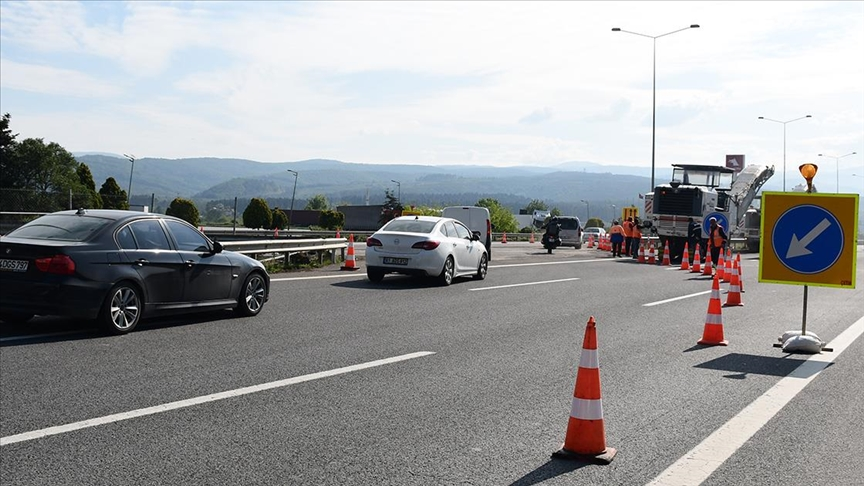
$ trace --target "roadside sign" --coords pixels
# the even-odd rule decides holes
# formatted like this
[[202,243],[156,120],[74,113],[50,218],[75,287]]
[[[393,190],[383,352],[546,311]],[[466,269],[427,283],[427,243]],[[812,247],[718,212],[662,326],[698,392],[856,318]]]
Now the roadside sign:
[[717,212],[713,212],[703,217],[703,224],[702,231],[703,237],[710,238],[710,221],[711,217],[716,218],[718,225],[722,227],[729,237],[729,226],[728,219],[723,213]]
[[762,194],[762,228],[760,242],[759,282],[849,288],[855,288],[858,194],[819,194],[767,192]]
[[745,165],[745,155],[726,155],[726,167],[734,170],[739,173],[744,167]]

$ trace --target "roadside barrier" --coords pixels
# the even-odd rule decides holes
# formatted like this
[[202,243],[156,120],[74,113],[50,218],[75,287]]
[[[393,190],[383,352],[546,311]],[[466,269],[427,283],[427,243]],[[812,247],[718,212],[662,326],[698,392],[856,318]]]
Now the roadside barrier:
[[341,270],[346,270],[353,271],[359,269],[356,265],[355,257],[354,242],[354,237],[352,233],[349,236],[347,253],[344,265],[341,268]]
[[669,266],[671,265],[669,248],[669,244],[668,239],[665,243],[663,251],[662,261],[661,262],[661,266]]
[[720,299],[720,280],[718,275],[714,275],[711,294],[703,332],[703,337],[697,343],[701,345],[708,345],[712,346],[717,345],[725,346],[728,345],[728,341],[724,339],[723,322]]
[[700,246],[697,241],[694,256],[694,262],[691,269],[691,273],[697,273],[697,274],[701,273],[701,263]]
[[683,251],[682,261],[681,265],[680,270],[690,270],[689,255],[689,251],[688,247],[689,243],[685,241],[684,253]]
[[[736,261],[731,268],[731,279],[726,301],[723,306],[725,307],[732,306],[743,306],[740,293],[740,282],[738,272],[738,266]],[[729,260],[734,260],[730,258]]]
[[588,321],[583,341],[583,347],[578,368],[570,415],[564,443],[560,450],[552,454],[552,457],[596,462],[602,464],[609,464],[616,454],[617,450],[606,446],[605,432],[602,405],[595,319],[592,315]]

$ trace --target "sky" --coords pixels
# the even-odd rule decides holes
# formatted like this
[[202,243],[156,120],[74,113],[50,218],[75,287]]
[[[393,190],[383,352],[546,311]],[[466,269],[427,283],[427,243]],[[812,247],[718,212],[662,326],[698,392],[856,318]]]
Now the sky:
[[[161,158],[216,157],[281,162],[320,158],[375,164],[550,166],[572,161],[651,167],[653,131],[657,169],[676,163],[723,165],[727,154],[744,154],[748,163],[774,165],[791,177],[802,162],[817,162],[824,177],[864,182],[864,2],[595,2],[325,1],[317,2],[1,1],[0,6],[0,112],[10,114],[12,132],[59,143],[71,152],[103,152]],[[656,90],[652,85],[656,52]]]

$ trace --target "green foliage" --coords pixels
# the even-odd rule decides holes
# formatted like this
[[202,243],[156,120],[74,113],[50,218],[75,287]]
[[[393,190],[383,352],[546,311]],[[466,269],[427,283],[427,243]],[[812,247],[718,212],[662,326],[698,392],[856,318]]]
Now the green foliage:
[[317,194],[308,200],[305,209],[308,210],[327,210],[329,207],[329,203],[325,195],[321,194]]
[[422,215],[427,216],[435,216],[440,217],[442,213],[442,208],[431,207],[427,206],[420,206],[416,207],[412,207],[412,211],[418,212]]
[[19,143],[15,143],[9,153],[4,153],[3,168],[3,186],[7,187],[33,189],[39,192],[67,192],[71,189],[75,192],[81,192],[81,187],[76,171],[78,163],[72,155],[61,146],[54,142],[47,144],[41,139],[29,138]]
[[591,217],[585,224],[585,228],[591,227],[595,227],[604,228],[604,224],[602,220],[602,219],[595,217]]
[[328,230],[335,230],[344,226],[345,216],[343,213],[333,210],[325,210],[320,213],[319,222],[320,226]]
[[534,210],[546,211],[548,210],[548,206],[545,202],[541,200],[533,199],[526,207],[527,214],[533,214]]
[[289,229],[289,219],[283,210],[275,207],[272,211],[271,224],[269,229]]
[[105,209],[129,209],[128,200],[126,191],[122,190],[113,177],[108,177],[99,190],[99,194],[102,200],[102,207]]
[[385,189],[385,201],[383,205],[381,214],[379,218],[379,222],[382,226],[400,214],[403,209],[402,205],[389,189]]
[[80,163],[77,168],[76,172],[80,184],[86,189],[87,201],[83,202],[84,206],[90,208],[102,208],[103,206],[102,198],[95,188],[95,183],[91,172],[89,168],[86,164]]
[[15,147],[17,143],[15,139],[18,135],[12,133],[9,127],[11,116],[7,113],[0,118],[0,172],[3,176],[0,180],[0,187],[14,187],[10,184],[7,185],[6,179],[12,168],[12,162],[11,157],[13,156]]
[[247,228],[264,228],[266,229],[271,228],[272,220],[272,214],[266,201],[260,198],[252,198],[243,213],[243,225]]
[[550,215],[553,216],[561,216],[562,214],[561,210],[559,208],[555,207],[550,211]]
[[200,217],[198,209],[194,202],[190,200],[178,197],[172,201],[167,209],[165,214],[177,217],[187,222],[196,227],[200,225]]
[[501,205],[496,199],[488,198],[482,198],[477,202],[476,206],[486,207],[490,212],[490,218],[493,229],[495,233],[508,232],[515,232],[517,228],[518,223],[514,215],[506,208]]

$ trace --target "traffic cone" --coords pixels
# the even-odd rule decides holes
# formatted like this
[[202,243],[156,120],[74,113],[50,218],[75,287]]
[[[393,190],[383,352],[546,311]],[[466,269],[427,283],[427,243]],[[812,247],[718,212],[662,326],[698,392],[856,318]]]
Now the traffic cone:
[[606,447],[604,421],[603,417],[596,330],[596,325],[593,315],[588,321],[584,337],[582,350],[564,444],[560,450],[552,454],[552,457],[595,462],[608,465],[617,453],[616,449]]
[[731,283],[732,260],[732,256],[731,249],[727,249],[726,257],[725,261],[724,270],[724,275],[723,280],[727,283]]
[[645,248],[644,241],[640,241],[640,245],[638,253],[638,263],[646,263],[645,254]]
[[278,238],[279,236],[279,229],[278,227],[274,229],[274,235],[273,233],[274,238]]
[[724,339],[722,314],[719,293],[720,295],[720,282],[719,276],[715,275],[713,280],[713,284],[703,332],[703,337],[697,343],[701,345],[720,345],[724,346],[728,345],[728,341]]
[[354,242],[354,237],[351,233],[349,236],[347,252],[346,257],[344,264],[341,268],[341,270],[348,270],[353,271],[359,269],[356,265],[355,257]]
[[[740,293],[740,282],[738,272],[738,267],[737,263],[733,263],[731,270],[731,277],[729,289],[727,295],[727,299],[723,306],[725,307],[732,306],[743,306]],[[729,260],[733,260],[731,257]]]
[[698,242],[697,242],[694,255],[694,261],[691,269],[691,273],[701,273],[701,263],[700,246]]
[[738,267],[739,281],[740,292],[744,293],[743,282],[743,269],[741,264],[740,253],[739,253],[737,254],[736,255],[736,262]]
[[703,270],[702,275],[709,276],[713,274],[711,254],[710,249],[706,251],[706,258],[705,265]]
[[337,228],[335,236],[335,238],[341,238],[340,230],[341,229]]
[[668,239],[665,243],[663,253],[662,259],[661,266],[670,266],[671,264],[669,252],[669,244]]
[[689,255],[689,248],[688,250],[689,243],[685,241],[684,253],[683,251],[682,261],[681,265],[680,270],[690,270]]
[[529,241],[530,244],[534,244],[535,242],[535,236],[533,231],[532,230],[531,235]]
[[724,252],[722,247],[719,252],[718,262],[716,262],[716,273],[720,278],[721,282],[729,282],[725,277],[724,269],[725,271]]
[[507,236],[505,231],[502,235],[501,243],[507,244]]
[[655,251],[653,242],[649,242],[649,250],[647,263],[652,265],[657,263],[656,262]]
[[204,228],[203,226],[199,226],[199,231],[202,233],[204,233]]

